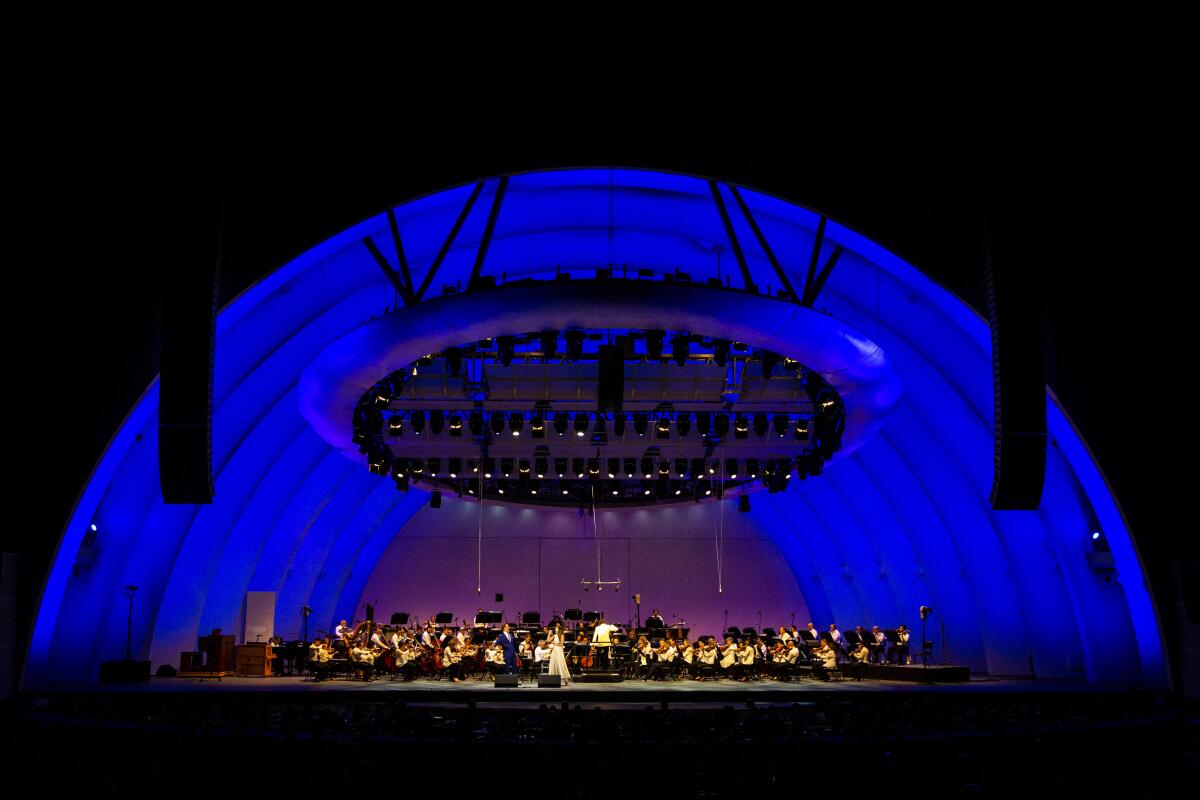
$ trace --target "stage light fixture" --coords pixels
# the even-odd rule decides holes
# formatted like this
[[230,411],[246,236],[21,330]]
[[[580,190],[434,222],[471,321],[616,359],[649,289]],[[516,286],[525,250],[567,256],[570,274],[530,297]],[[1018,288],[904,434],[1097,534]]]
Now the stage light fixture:
[[410,488],[408,475],[402,475],[395,478],[396,489],[401,492],[407,492]]
[[403,431],[403,421],[401,415],[394,415],[388,418],[388,431],[391,436],[401,436]]
[[542,363],[547,363],[556,357],[557,340],[558,336],[556,331],[542,331],[539,335],[542,353]]
[[685,366],[687,362],[689,353],[689,343],[686,337],[679,335],[672,337],[672,356],[677,365],[681,367]]
[[424,474],[424,464],[422,460],[418,459],[415,459],[411,462],[410,471],[413,475],[420,476]]
[[450,436],[455,437],[461,437],[463,428],[462,419],[458,414],[452,414],[448,420],[448,427]]
[[747,472],[751,480],[757,479],[760,469],[759,459],[747,459],[746,466]]
[[597,478],[600,474],[601,469],[600,460],[597,458],[588,459],[587,466],[587,473],[592,478]]
[[670,419],[666,415],[657,419],[656,424],[656,438],[661,439],[668,439],[670,435]]
[[614,479],[620,471],[620,460],[617,458],[607,458],[607,477],[610,479]]
[[772,422],[775,433],[779,438],[783,438],[787,432],[789,421],[785,414],[776,414],[773,418]]
[[662,356],[665,332],[659,330],[646,331],[646,346],[648,359],[652,361],[660,361]]
[[420,435],[425,429],[426,416],[424,411],[420,410],[414,410],[410,416],[410,423],[414,435]]
[[462,458],[450,458],[448,462],[448,467],[451,478],[457,478],[462,471]]
[[501,474],[506,478],[510,477],[513,471],[514,465],[514,458],[500,458],[500,464]]
[[530,430],[532,437],[536,439],[542,439],[545,435],[545,422],[541,412],[534,412],[530,421],[531,425]]
[[491,426],[493,433],[499,435],[504,431],[505,420],[503,412],[499,411],[493,411],[491,415]]
[[714,432],[719,439],[724,439],[728,432],[730,423],[728,414],[719,413],[714,415]]
[[529,479],[531,472],[531,466],[528,460],[522,458],[518,463],[518,472],[521,478],[525,479]]
[[659,462],[658,467],[658,472],[660,476],[665,477],[669,475],[670,471],[670,463],[665,458]]
[[644,413],[639,412],[634,414],[634,429],[638,436],[640,437],[644,436],[647,430],[647,419]]
[[725,469],[724,476],[732,480],[737,479],[738,475],[738,469],[739,465],[737,459],[726,458],[725,461]]
[[606,418],[604,414],[598,412],[593,429],[593,434],[602,436],[606,436]]
[[714,360],[718,366],[723,367],[727,364],[730,352],[730,343],[728,340],[718,339],[714,340],[713,347]]
[[484,426],[484,417],[481,411],[476,410],[470,412],[468,416],[468,424],[470,432],[473,436],[478,437],[482,435]]
[[515,341],[513,337],[509,336],[501,336],[497,338],[498,356],[502,365],[506,367],[510,366],[514,356],[515,346]]
[[623,412],[616,412],[613,419],[614,425],[614,435],[619,438],[624,436],[626,425],[626,414]]
[[574,418],[574,428],[577,437],[582,437],[586,435],[588,424],[588,414],[581,412],[577,412]]
[[585,459],[581,457],[576,457],[572,459],[572,473],[578,478],[583,478],[585,471]]
[[771,352],[763,352],[761,363],[763,378],[767,380],[771,378],[774,371],[779,362],[779,356]]
[[482,460],[481,468],[484,470],[484,478],[491,479],[496,472],[496,460],[490,457]]
[[625,458],[623,462],[624,472],[626,478],[633,478],[637,467],[635,458]]
[[513,436],[519,436],[520,434],[524,419],[522,414],[515,412],[509,414],[509,427]]
[[712,414],[705,412],[698,412],[696,415],[696,427],[699,434],[706,437],[711,433],[712,425]]
[[807,440],[809,437],[809,426],[807,420],[797,420],[794,429],[794,436],[796,440]]
[[640,464],[643,477],[647,479],[651,478],[654,468],[653,458],[649,457],[643,457]]
[[703,459],[691,459],[689,467],[689,475],[694,479],[700,479],[705,473],[705,464]]
[[675,471],[680,476],[685,476],[688,472],[688,463],[686,459],[678,458],[675,461]]
[[573,330],[567,330],[564,335],[566,341],[568,361],[571,363],[575,363],[582,359],[583,349],[584,335],[583,331]]
[[443,411],[439,410],[432,410],[429,414],[429,429],[431,435],[438,435],[443,432],[445,424],[445,416]]
[[452,347],[445,350],[445,360],[451,376],[456,377],[460,374],[463,356],[463,352],[460,348]]
[[558,436],[563,436],[567,430],[568,424],[568,415],[564,412],[557,412],[554,416],[554,428]]
[[548,459],[543,456],[537,456],[534,461],[534,467],[538,478],[540,479],[544,478],[548,470]]
[[427,467],[430,477],[436,478],[441,468],[441,462],[440,458],[431,458],[427,460]]
[[763,412],[759,412],[754,415],[753,424],[755,435],[761,438],[766,436],[769,426],[767,414]]
[[689,434],[691,427],[691,414],[688,412],[684,412],[677,415],[676,420],[676,427],[678,434],[681,438],[685,437]]

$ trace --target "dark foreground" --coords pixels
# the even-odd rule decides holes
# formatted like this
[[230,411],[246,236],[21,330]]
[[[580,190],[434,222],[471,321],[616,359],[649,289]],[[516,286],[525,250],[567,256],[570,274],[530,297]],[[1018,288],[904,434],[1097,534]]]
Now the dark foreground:
[[521,690],[521,702],[416,702],[389,692],[127,692],[62,694],[25,698],[3,705],[5,760],[29,779],[88,796],[218,796],[228,793],[281,797],[406,795],[503,797],[606,798],[637,796],[760,798],[804,796],[935,797],[981,794],[1166,796],[1180,777],[1200,774],[1197,711],[1170,697],[1134,691],[806,692],[803,698],[779,702],[745,698],[743,702],[647,703],[645,695],[597,704],[564,702],[554,691]]

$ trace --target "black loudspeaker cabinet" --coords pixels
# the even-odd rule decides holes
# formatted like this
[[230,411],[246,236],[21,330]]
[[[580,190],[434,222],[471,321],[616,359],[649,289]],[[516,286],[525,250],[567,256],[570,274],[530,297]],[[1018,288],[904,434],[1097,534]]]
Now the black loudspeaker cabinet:
[[1035,510],[1039,507],[1044,481],[1047,442],[1045,353],[1041,301],[1041,280],[1037,273],[1038,251],[1023,241],[1023,227],[1010,221],[1002,200],[990,203],[983,256],[987,285],[987,308],[992,337],[994,395],[994,477],[990,500],[993,510]]
[[495,677],[495,688],[517,688],[519,675],[514,674],[497,674]]
[[538,688],[561,688],[561,676],[556,674],[544,674],[538,676],[537,681]]
[[179,263],[168,270],[162,338],[158,439],[160,484],[164,502],[170,504],[212,503],[214,493],[212,467],[212,389],[217,307],[219,298],[219,263],[222,248],[219,232],[219,214],[214,203],[212,209],[203,209],[191,216],[196,246],[178,249]]

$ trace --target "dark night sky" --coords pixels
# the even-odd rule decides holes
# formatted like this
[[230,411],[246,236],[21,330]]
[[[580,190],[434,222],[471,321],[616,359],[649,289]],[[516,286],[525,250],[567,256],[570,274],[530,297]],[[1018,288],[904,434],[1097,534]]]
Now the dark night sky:
[[836,82],[780,54],[769,60],[747,53],[737,69],[671,54],[646,59],[635,37],[595,52],[605,63],[583,67],[568,47],[527,59],[485,50],[465,83],[429,82],[424,61],[398,65],[386,80],[341,82],[316,66],[177,85],[165,93],[134,62],[105,64],[61,88],[30,79],[27,98],[37,109],[21,131],[29,138],[19,165],[28,185],[22,249],[8,268],[13,317],[34,311],[33,323],[10,324],[10,348],[25,396],[8,415],[40,509],[16,538],[38,582],[72,503],[108,438],[158,369],[157,325],[161,315],[161,274],[204,253],[217,200],[224,206],[226,247],[222,301],[299,252],[392,202],[481,176],[547,165],[631,165],[695,172],[755,186],[817,208],[884,244],[982,309],[983,275],[978,256],[983,196],[994,191],[1019,218],[1044,286],[1049,323],[1050,380],[1099,457],[1146,552],[1169,559],[1191,545],[1170,532],[1166,458],[1181,442],[1178,410],[1172,407],[1191,348],[1182,334],[1186,301],[1175,277],[1188,265],[1164,242],[1181,218],[1161,189],[1183,168],[1184,152],[1174,113],[1126,66],[1092,53],[1094,70],[1072,65],[1032,79],[1009,78],[1005,71],[964,75],[958,67],[881,71],[868,81]]

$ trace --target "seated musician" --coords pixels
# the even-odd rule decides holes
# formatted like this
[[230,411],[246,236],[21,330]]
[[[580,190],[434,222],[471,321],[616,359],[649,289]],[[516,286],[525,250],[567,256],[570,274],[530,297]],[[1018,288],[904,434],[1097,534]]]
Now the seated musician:
[[702,681],[709,676],[715,676],[717,648],[715,640],[711,639],[701,642],[698,647],[697,660],[698,660],[697,673],[697,679]]
[[503,649],[497,644],[493,642],[486,651],[486,662],[489,672],[493,675],[503,672],[505,665]]
[[637,661],[637,674],[644,678],[648,677],[650,665],[653,658],[653,650],[646,635],[640,635],[636,643],[633,648]]
[[911,664],[911,658],[909,642],[910,638],[910,634],[905,625],[902,624],[897,627],[896,632],[900,640],[900,643],[892,647],[889,652],[889,659],[893,660],[897,663]]
[[319,639],[310,644],[308,660],[309,668],[317,681],[328,679],[331,666],[329,662],[333,659],[333,652],[328,639]]
[[658,609],[654,608],[651,615],[646,619],[646,627],[649,629],[658,628],[660,629],[665,627],[665,622]]
[[528,662],[533,659],[534,647],[531,634],[526,633],[524,637],[518,646],[518,656],[523,661]]
[[849,654],[850,663],[849,668],[850,674],[857,680],[861,681],[870,659],[870,650],[860,641]]
[[725,644],[718,646],[718,665],[722,672],[723,676],[734,676],[733,670],[738,658],[738,646],[731,636],[725,636]]
[[878,625],[872,626],[870,637],[866,639],[872,656],[872,661],[879,663],[885,663],[888,641],[885,635]]
[[334,638],[344,641],[351,630],[347,625],[347,620],[342,619],[335,628],[334,633]]
[[373,681],[375,660],[377,654],[371,647],[361,644],[352,648],[351,653],[354,669],[362,676],[365,681]]
[[547,662],[552,654],[552,650],[546,640],[539,640],[533,652],[535,669],[535,672],[541,672],[543,662]]
[[786,643],[786,642],[790,641],[793,637],[786,626],[780,626],[778,630],[778,635],[780,639]]
[[685,668],[690,675],[695,675],[696,660],[694,648],[687,638],[683,638],[677,647],[678,653],[678,658],[686,665]]
[[672,640],[665,638],[662,639],[658,648],[654,650],[654,659],[651,663],[651,668],[648,677],[651,679],[657,679],[661,674],[670,672],[673,663],[677,655],[677,650]]
[[829,624],[828,638],[835,650],[840,654],[846,652],[846,642],[840,631],[837,628],[836,624]]
[[456,638],[451,636],[446,639],[442,660],[446,672],[451,678],[452,682],[460,682],[462,674],[462,668],[460,648]]
[[828,640],[823,639],[817,649],[813,651],[813,669],[818,678],[824,681],[830,680],[829,672],[837,668],[837,651],[829,644]]
[[737,654],[737,666],[739,673],[738,680],[745,682],[750,680],[754,676],[754,672],[756,660],[756,648],[749,641],[745,641],[738,649]]

